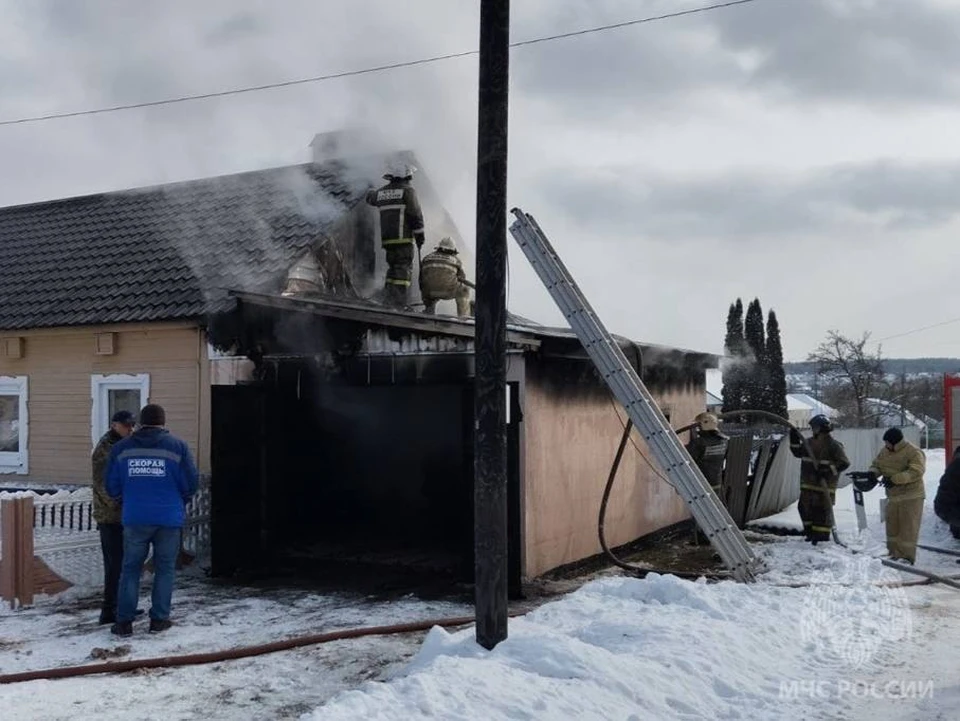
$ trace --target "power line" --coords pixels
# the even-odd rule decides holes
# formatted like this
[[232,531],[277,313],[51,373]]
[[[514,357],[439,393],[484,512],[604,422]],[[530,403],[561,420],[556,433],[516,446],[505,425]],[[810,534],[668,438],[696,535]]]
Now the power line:
[[925,331],[957,323],[960,323],[960,317],[959,317],[921,327],[910,330],[897,334],[885,337],[874,341],[875,345],[885,341],[899,338],[911,335]]
[[[23,124],[75,117],[103,114],[127,110],[167,105],[249,93],[377,73],[403,68],[435,63],[480,54],[477,49],[413,60],[398,62],[361,69],[264,84],[165,99],[118,105],[100,108],[19,118],[0,121],[0,126]],[[758,0],[733,0],[710,5],[622,22],[510,43],[511,48],[522,47],[597,33],[733,7],[758,2]]]

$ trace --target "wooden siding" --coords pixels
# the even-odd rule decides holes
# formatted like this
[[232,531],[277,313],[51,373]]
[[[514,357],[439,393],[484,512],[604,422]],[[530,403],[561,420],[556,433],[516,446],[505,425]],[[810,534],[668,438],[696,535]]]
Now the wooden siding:
[[[97,374],[150,374],[150,401],[165,406],[169,429],[189,443],[203,472],[209,469],[209,374],[205,339],[198,326],[185,324],[130,324],[107,327],[88,327],[0,333],[0,337],[17,336],[25,338],[23,357],[15,360],[0,358],[0,375],[27,376],[29,399],[29,475],[0,475],[0,481],[16,483],[89,483],[91,443],[91,376]],[[95,355],[95,333],[116,332],[114,355]]]
[[[524,399],[524,448],[525,452],[524,495],[524,578],[531,579],[557,567],[602,553],[597,532],[598,513],[603,491],[626,420],[625,410],[597,383],[571,383],[557,380],[548,368],[529,362]],[[621,545],[690,517],[686,504],[666,482],[657,477],[632,445],[627,446],[608,506],[605,529],[610,547]],[[704,408],[704,385],[651,389],[663,409],[670,410],[672,427],[687,425]],[[634,430],[632,439],[652,459],[642,440]]]

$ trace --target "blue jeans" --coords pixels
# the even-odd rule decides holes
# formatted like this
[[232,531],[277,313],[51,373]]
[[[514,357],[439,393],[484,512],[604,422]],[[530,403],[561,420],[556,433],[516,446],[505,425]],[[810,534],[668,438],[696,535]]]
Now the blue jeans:
[[176,559],[180,547],[181,527],[141,526],[125,526],[123,530],[123,563],[119,586],[117,622],[133,621],[138,601],[142,570],[148,554],[149,545],[153,546],[154,577],[149,617],[155,620],[169,620],[174,581]]

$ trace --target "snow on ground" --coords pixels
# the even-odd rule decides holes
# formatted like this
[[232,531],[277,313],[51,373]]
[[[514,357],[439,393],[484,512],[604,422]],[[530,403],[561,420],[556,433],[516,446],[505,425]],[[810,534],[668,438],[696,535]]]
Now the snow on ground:
[[[478,647],[470,629],[452,633],[434,628],[412,664],[392,679],[344,692],[313,713],[311,720],[440,718],[445,719],[794,719],[798,718],[949,719],[960,717],[960,656],[954,652],[960,639],[960,625],[950,622],[960,608],[960,594],[944,587],[887,585],[911,578],[886,567],[869,553],[883,551],[883,529],[877,516],[875,493],[869,532],[857,539],[854,513],[837,515],[841,527],[866,553],[855,555],[832,544],[811,547],[798,538],[769,538],[757,548],[771,569],[755,584],[689,582],[654,574],[645,579],[611,578],[591,582],[578,591],[511,622],[509,638],[490,653]],[[943,468],[943,451],[928,452],[928,510],[922,535],[925,540],[958,549],[929,509]],[[953,557],[924,554],[920,561],[957,571]]]
[[[960,623],[960,592],[941,586],[883,586],[909,577],[887,568],[869,554],[883,550],[883,528],[878,521],[878,490],[868,496],[870,530],[858,540],[854,514],[838,514],[843,534],[871,553],[852,554],[831,543],[813,548],[798,538],[749,533],[769,569],[755,584],[688,582],[669,575],[635,579],[608,575],[510,622],[508,639],[489,652],[475,644],[473,629],[345,641],[220,664],[0,686],[0,710],[14,709],[16,719],[235,719],[303,718],[307,721],[350,719],[717,719],[960,719]],[[464,603],[406,597],[394,600],[343,594],[237,589],[185,577],[175,601],[179,625],[164,635],[115,639],[96,623],[95,602],[47,604],[19,612],[0,611],[0,672],[89,662],[93,649],[130,649],[124,657],[148,657],[232,647],[346,626],[379,624],[472,613]],[[929,510],[943,466],[943,451],[928,452],[928,509],[921,536],[933,545],[960,548]],[[924,552],[920,564],[958,572],[954,558]]]
[[[439,618],[472,615],[472,607],[463,603],[405,598],[383,600],[351,594],[319,594],[294,590],[275,591],[215,585],[190,575],[178,580],[173,609],[176,626],[165,634],[147,635],[145,619],[135,623],[135,635],[122,640],[110,634],[107,626],[97,626],[97,598],[74,599],[15,612],[0,610],[0,674],[100,662],[96,657],[106,651],[123,660],[195,653],[264,643],[302,634],[320,633],[340,628],[403,623]],[[390,670],[417,652],[422,633],[338,642],[212,665],[151,670],[115,676],[92,676],[50,681],[38,681],[0,686],[0,718],[7,718],[6,709],[15,709],[17,721],[84,718],[121,719],[196,719],[263,719],[296,718],[339,691]],[[149,608],[148,596],[143,597],[143,608]]]

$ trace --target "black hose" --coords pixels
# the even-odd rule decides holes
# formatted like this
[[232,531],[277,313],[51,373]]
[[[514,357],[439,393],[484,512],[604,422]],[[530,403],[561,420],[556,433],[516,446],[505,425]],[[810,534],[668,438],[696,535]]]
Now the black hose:
[[[751,416],[761,418],[776,424],[785,426],[795,432],[801,438],[806,454],[816,465],[818,460],[812,450],[807,439],[802,434],[799,429],[788,420],[768,411],[756,410],[740,410],[717,414],[718,419],[734,418],[744,416]],[[831,536],[835,543],[848,550],[854,551],[841,541],[837,530],[833,506],[834,501],[824,478],[820,478],[820,483],[829,517],[831,529]]]
[[[714,579],[726,578],[726,575],[715,573],[702,573],[698,574],[640,567],[626,562],[616,556],[608,546],[605,536],[605,516],[610,495],[633,425],[632,420],[628,418],[618,449],[611,468],[601,501],[598,522],[598,536],[604,554],[613,565],[642,577],[649,573],[671,574],[683,578],[693,578],[704,577]],[[816,459],[807,440],[790,421],[770,412],[757,410],[742,410],[717,414],[718,419],[725,419],[746,416],[758,417],[794,430],[801,437],[806,451],[810,458]],[[824,481],[823,488],[829,510],[833,541],[842,547],[852,550],[840,541],[836,528],[832,502],[828,489]],[[681,427],[675,431],[678,435],[698,425],[694,423]],[[639,360],[639,348],[635,348],[637,352]]]

